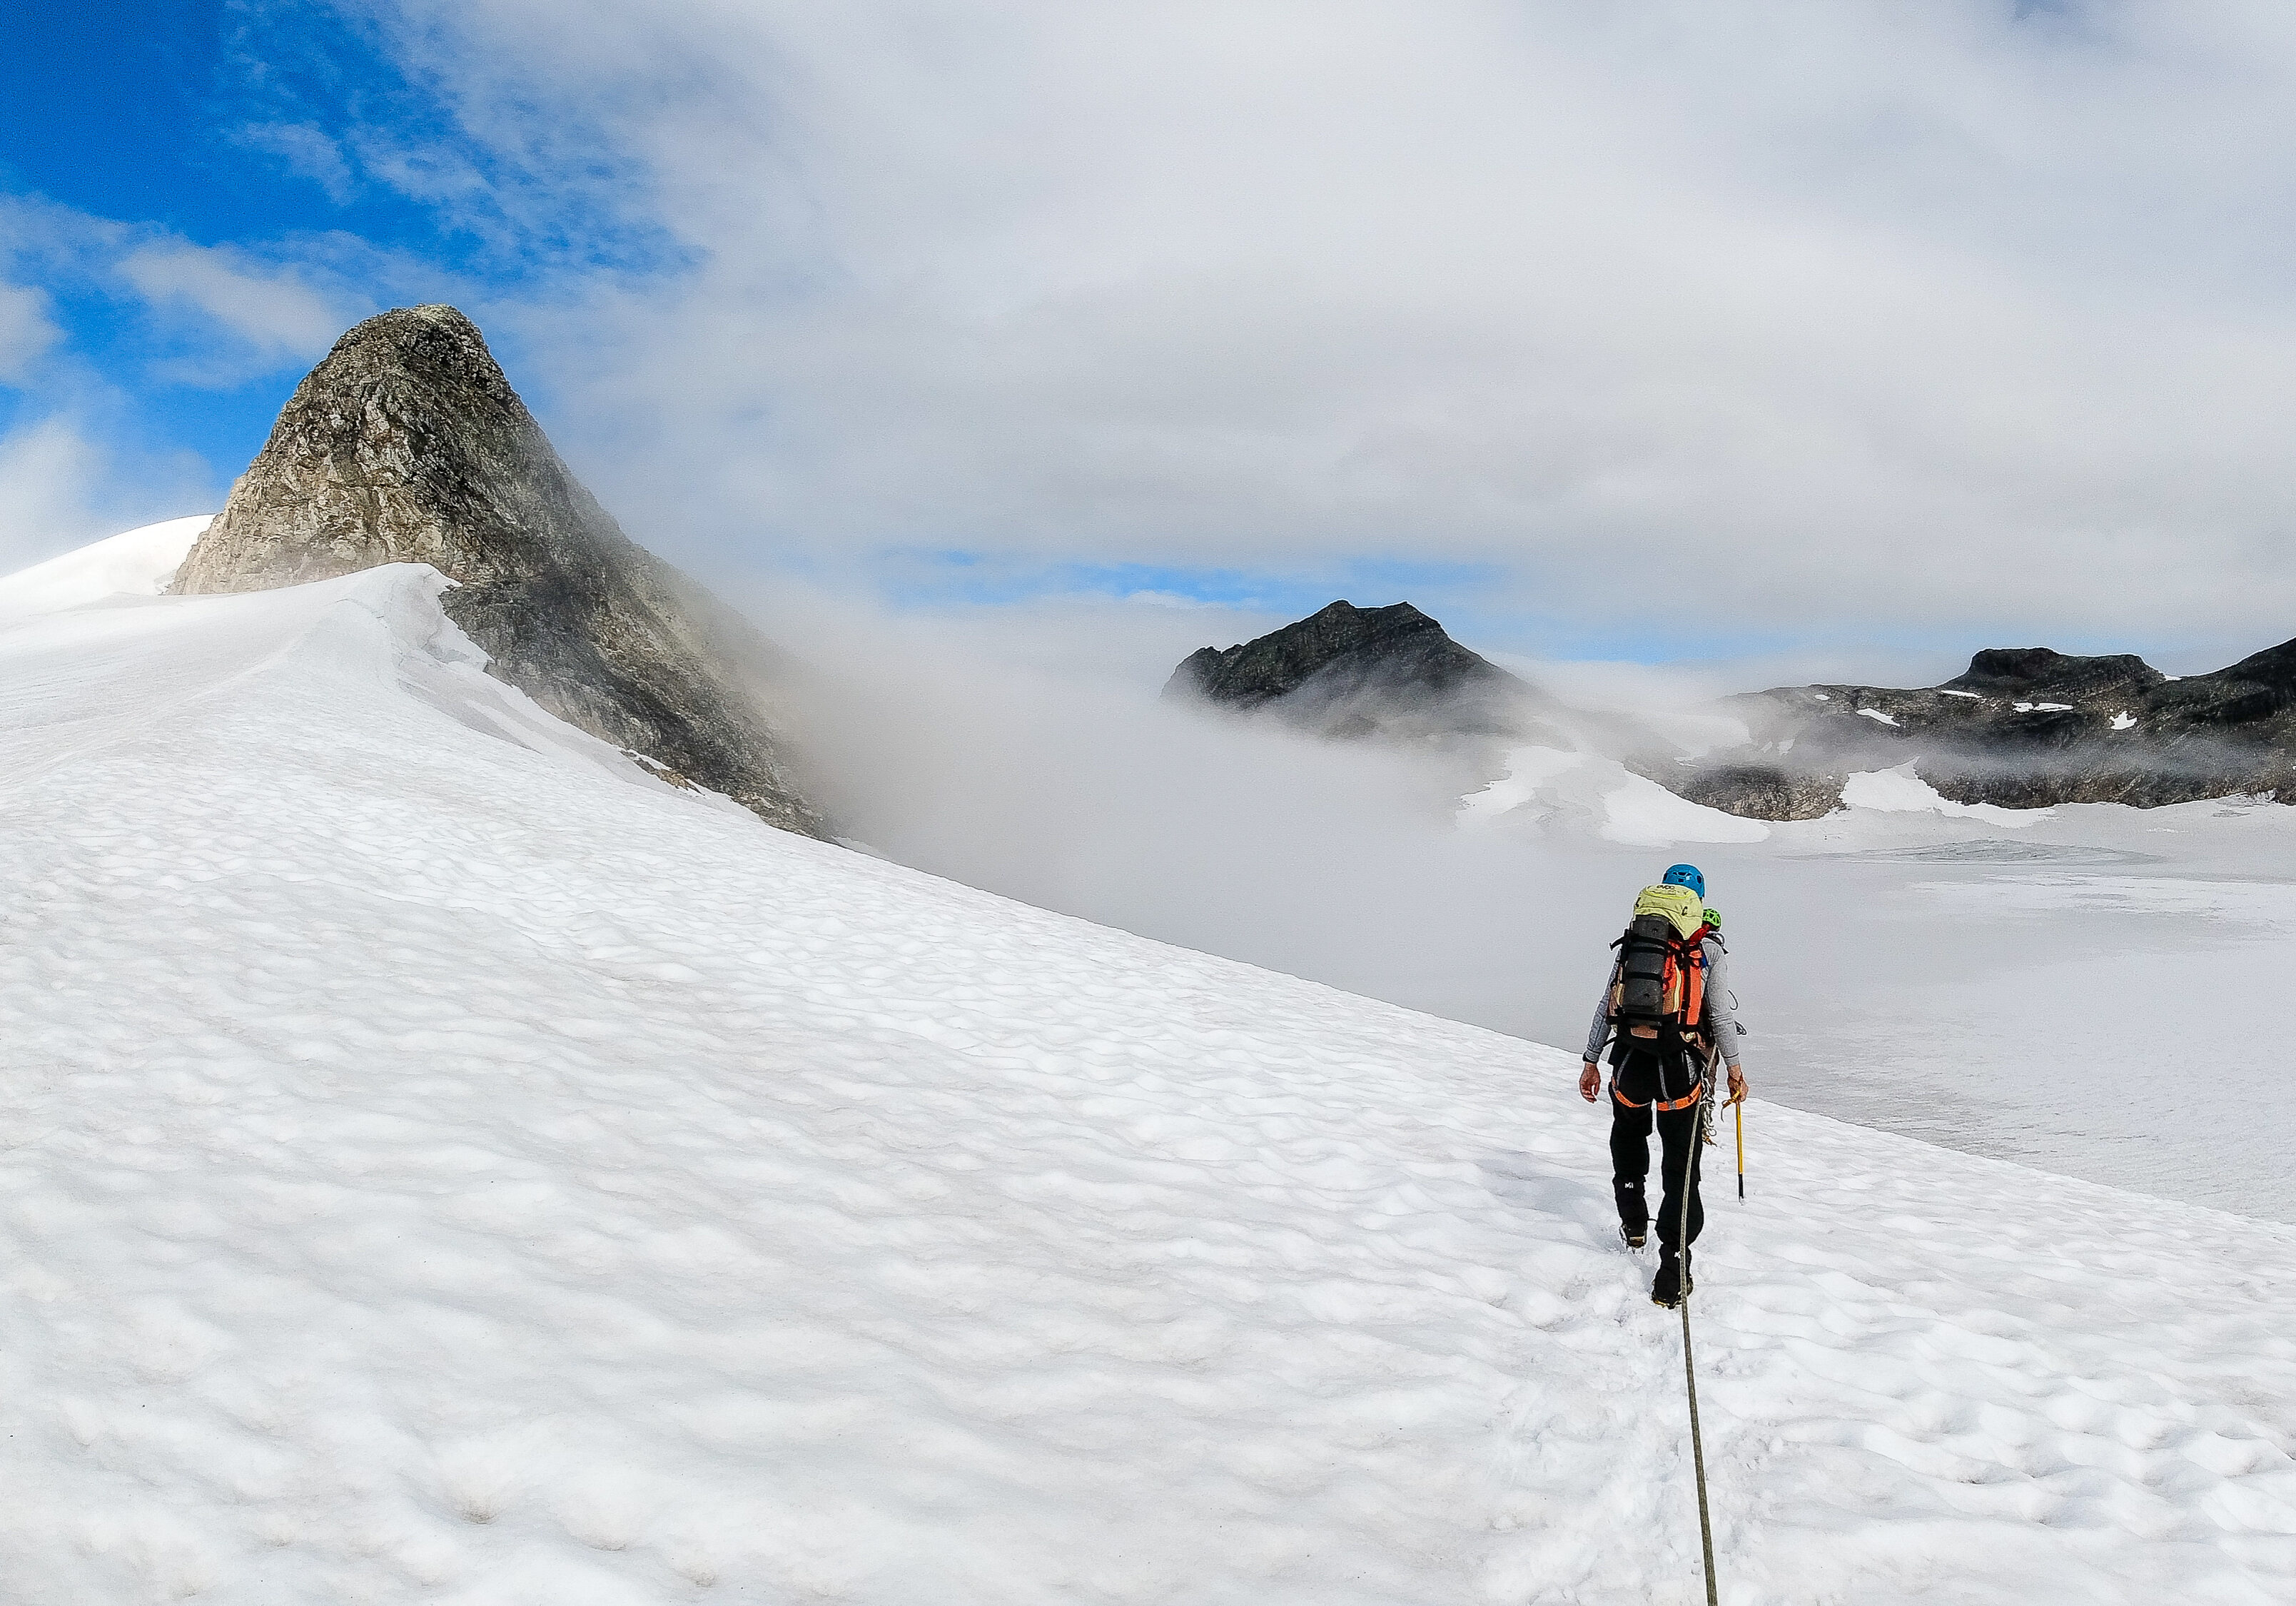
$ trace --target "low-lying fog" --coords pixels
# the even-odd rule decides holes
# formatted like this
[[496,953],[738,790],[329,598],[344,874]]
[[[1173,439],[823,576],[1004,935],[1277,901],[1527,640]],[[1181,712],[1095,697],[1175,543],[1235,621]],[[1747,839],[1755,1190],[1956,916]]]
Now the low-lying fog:
[[[1455,803],[1479,778],[1412,754],[1305,738],[1159,703],[1163,677],[1188,650],[1246,638],[1282,621],[1220,610],[1109,602],[883,617],[816,595],[759,607],[772,633],[820,671],[805,732],[820,799],[851,835],[897,860],[1025,901],[1537,1040],[1579,1046],[1632,893],[1677,858],[1702,864],[1734,955],[1749,1071],[1759,1096],[2058,1171],[2275,1219],[2296,1219],[2284,1184],[2284,940],[2296,931],[2296,812],[2276,807],[2071,807],[2013,825],[1935,811],[1863,809],[1742,843],[1603,840],[1589,823],[1542,833],[1516,819],[1462,825]],[[1723,686],[1660,673],[1572,666],[1548,677],[1564,694],[1663,718]],[[1752,1186],[1760,1185],[1759,1107],[1748,1131]]]

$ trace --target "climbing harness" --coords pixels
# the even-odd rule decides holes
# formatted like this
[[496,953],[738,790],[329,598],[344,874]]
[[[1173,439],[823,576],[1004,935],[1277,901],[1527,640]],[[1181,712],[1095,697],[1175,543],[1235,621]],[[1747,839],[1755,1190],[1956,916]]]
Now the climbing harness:
[[[1655,1100],[1647,1103],[1629,1099],[1619,1089],[1615,1075],[1611,1079],[1611,1092],[1616,1102],[1628,1109],[1653,1108],[1659,1111],[1674,1112],[1698,1104],[1704,1096],[1706,1085],[1703,1079],[1694,1082],[1690,1091],[1681,1098],[1670,1100]],[[1657,1091],[1662,1093],[1664,1089],[1662,1075]]]

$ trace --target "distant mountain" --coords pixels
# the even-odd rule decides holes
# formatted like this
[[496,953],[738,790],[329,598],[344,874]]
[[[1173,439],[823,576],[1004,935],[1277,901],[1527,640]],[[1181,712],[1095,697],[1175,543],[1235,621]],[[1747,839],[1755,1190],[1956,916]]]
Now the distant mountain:
[[1547,701],[1537,689],[1451,639],[1438,622],[1407,602],[1365,610],[1341,600],[1306,618],[1248,643],[1220,649],[1207,646],[1181,661],[1164,688],[1164,697],[1197,701],[1242,712],[1262,711],[1296,727],[1338,738],[1383,737],[1422,741],[1450,737],[1545,740],[1567,748],[1569,741],[1542,722]]
[[2207,675],[2170,678],[2133,655],[2069,656],[2042,647],[1979,651],[1964,674],[1932,688],[1895,689],[1845,684],[1783,687],[1726,700],[1722,706],[1747,723],[1750,742],[1691,761],[1648,762],[1637,767],[1685,797],[1739,815],[1768,819],[1815,818],[1837,806],[1848,774],[1915,761],[1916,773],[1950,800],[2022,807],[2104,801],[2153,807],[2235,793],[2296,795],[2296,641]]
[[775,826],[821,836],[823,821],[799,791],[766,708],[787,667],[778,649],[696,583],[635,544],[566,468],[465,315],[446,305],[388,311],[351,329],[295,390],[263,449],[175,577],[178,594],[266,590],[397,562],[427,562],[459,584],[443,601],[449,617],[491,657],[488,670],[563,719],[682,778],[730,796]]
[[1839,807],[1849,774],[1906,765],[1949,800],[2027,808],[2097,800],[2152,807],[2243,793],[2296,797],[2296,641],[2208,675],[2172,678],[2132,655],[2070,656],[2042,647],[1980,651],[1964,674],[1936,687],[1901,689],[1837,684],[1781,687],[1722,700],[1710,709],[1744,724],[1745,742],[1690,755],[1638,720],[1568,707],[1454,641],[1436,621],[1406,602],[1367,610],[1341,602],[1245,644],[1199,650],[1178,665],[1163,694],[1271,717],[1321,735],[1446,742],[1487,764],[1502,750],[1537,746],[1606,756],[1687,799],[1744,817],[1775,821],[1820,817]]

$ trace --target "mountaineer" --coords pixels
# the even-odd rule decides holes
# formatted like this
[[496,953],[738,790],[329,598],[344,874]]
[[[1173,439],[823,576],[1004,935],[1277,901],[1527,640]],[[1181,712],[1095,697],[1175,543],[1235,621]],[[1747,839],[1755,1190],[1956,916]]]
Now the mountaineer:
[[1743,1028],[1735,1022],[1718,914],[1706,907],[1704,875],[1694,865],[1677,864],[1640,894],[1592,1023],[1579,1082],[1579,1093],[1591,1103],[1602,1086],[1597,1064],[1606,1043],[1611,1045],[1614,1190],[1624,1241],[1638,1250],[1646,1241],[1652,1219],[1644,1186],[1650,1163],[1648,1140],[1654,1123],[1660,1137],[1662,1197],[1657,1218],[1660,1260],[1651,1290],[1654,1303],[1672,1309],[1692,1289],[1686,1241],[1681,1242],[1686,1192],[1687,1241],[1695,1241],[1703,1222],[1697,1185],[1707,1077],[1718,1047],[1728,1068],[1729,1102],[1746,1097],[1737,1044]]

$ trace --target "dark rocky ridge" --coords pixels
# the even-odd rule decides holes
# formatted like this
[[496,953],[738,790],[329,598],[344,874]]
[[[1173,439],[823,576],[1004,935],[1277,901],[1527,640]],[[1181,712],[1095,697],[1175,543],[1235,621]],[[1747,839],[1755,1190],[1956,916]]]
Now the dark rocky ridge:
[[1837,806],[1847,774],[1915,761],[1915,772],[1950,800],[2020,807],[2106,801],[2152,807],[2239,793],[2278,795],[2296,801],[2296,641],[2210,674],[2172,680],[2133,655],[2069,656],[2043,648],[1988,650],[1975,655],[1967,672],[1934,688],[1897,689],[1841,684],[1778,688],[1727,700],[1723,706],[1747,721],[1752,742],[1693,765],[1650,763],[1637,767],[1685,797],[1741,815],[1767,819],[1813,818]]
[[1738,815],[1768,820],[1816,819],[1839,807],[1849,774],[1906,764],[1949,800],[2022,807],[2102,800],[2148,807],[2242,793],[2296,799],[2296,641],[2210,674],[2174,680],[2132,655],[2068,656],[2042,647],[1979,651],[1964,674],[1932,688],[1898,689],[1846,684],[1783,687],[1725,700],[1717,706],[1747,723],[1750,741],[1689,760],[1636,721],[1571,710],[1452,640],[1435,621],[1407,603],[1365,610],[1342,602],[1246,644],[1200,650],[1178,665],[1163,694],[1268,716],[1322,735],[1428,740],[1489,755],[1505,741],[1572,749],[1589,742],[1685,798]]
[[766,709],[784,660],[754,627],[686,577],[633,543],[566,468],[494,360],[475,324],[450,306],[430,306],[384,313],[351,329],[294,391],[263,449],[175,577],[177,594],[259,590],[338,576],[390,562],[426,562],[459,583],[441,599],[447,615],[490,656],[489,670],[570,724],[740,802],[773,825],[824,836],[823,821],[800,793]]
[[1342,601],[1259,638],[1223,650],[1206,646],[1182,661],[1164,687],[1164,697],[1194,699],[1239,711],[1264,710],[1288,724],[1327,736],[1418,739],[1542,736],[1561,747],[1569,740],[1540,725],[1537,717],[1541,698],[1532,686],[1453,641],[1437,622],[1407,602],[1365,610]]

